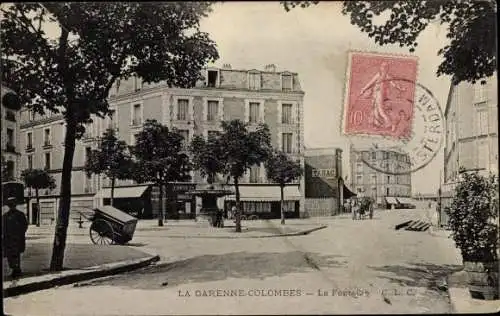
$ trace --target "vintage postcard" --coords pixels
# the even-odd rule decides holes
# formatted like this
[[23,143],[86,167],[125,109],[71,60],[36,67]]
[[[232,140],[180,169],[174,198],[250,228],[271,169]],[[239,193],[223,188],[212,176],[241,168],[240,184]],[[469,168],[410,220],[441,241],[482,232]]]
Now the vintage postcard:
[[2,3],[0,8],[2,203],[2,258],[3,313],[7,315],[258,315],[492,313],[500,311],[499,278],[498,118],[496,4],[492,1],[318,1],[208,2]]

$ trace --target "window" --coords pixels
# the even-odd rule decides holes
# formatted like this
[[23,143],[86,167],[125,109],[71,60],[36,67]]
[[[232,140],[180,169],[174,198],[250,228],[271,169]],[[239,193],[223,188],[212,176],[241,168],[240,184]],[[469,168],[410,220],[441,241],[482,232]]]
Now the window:
[[49,146],[51,142],[50,137],[51,136],[50,129],[45,129],[44,132],[44,146]]
[[261,78],[260,73],[249,73],[249,89],[253,90],[257,90],[261,88]]
[[14,179],[14,175],[15,165],[14,161],[10,160],[8,161],[7,161],[6,165],[7,179]]
[[52,153],[49,152],[45,153],[45,168],[46,170],[50,170],[51,168],[51,154]]
[[28,112],[29,116],[29,120],[31,121],[34,121],[35,119],[35,112],[34,110],[29,110]]
[[357,193],[359,194],[363,192],[363,188],[361,187],[357,187]]
[[177,102],[177,120],[185,121],[188,120],[189,104],[189,100],[185,99],[178,99]]
[[478,157],[477,161],[478,165],[477,168],[487,168],[489,152],[488,143],[483,141],[484,142],[479,143],[478,146],[477,151]]
[[208,101],[207,104],[207,121],[216,121],[217,119],[219,106],[219,102],[217,101]]
[[107,123],[107,128],[111,129],[115,129],[116,127],[116,111],[113,109],[112,108],[109,112],[108,121],[107,119],[108,125]]
[[282,75],[282,90],[285,91],[291,91],[292,89],[292,76],[290,75]]
[[86,123],[84,124],[85,132],[85,137],[89,138],[93,137],[93,128],[92,123]]
[[487,84],[481,84],[479,83],[475,85],[474,90],[475,102],[481,102],[486,101],[487,97]]
[[85,162],[89,161],[89,158],[90,160],[92,150],[91,147],[86,147],[85,150]]
[[292,104],[282,104],[282,124],[291,124],[292,122]]
[[258,123],[259,119],[260,108],[260,104],[256,102],[250,102],[249,105],[249,122],[252,123]]
[[218,131],[208,131],[207,134],[207,139],[210,138],[216,137],[219,133]]
[[14,130],[9,128],[7,128],[7,146],[12,147],[14,147],[15,140],[14,139]]
[[389,196],[390,194],[390,188],[386,188],[386,195]]
[[218,71],[216,70],[209,70],[207,73],[207,78],[208,76],[207,85],[209,87],[215,87],[217,86],[218,78]]
[[371,182],[372,184],[376,184],[377,182],[377,176],[376,174],[372,174],[371,177]]
[[358,162],[356,164],[356,171],[358,172],[362,172],[363,168],[363,163],[359,162]]
[[183,147],[187,146],[187,145],[189,141],[189,131],[187,130],[178,130],[178,133],[183,137],[183,141],[182,145]]
[[29,132],[25,135],[27,135],[27,149],[29,149],[33,148],[33,134],[30,132]]
[[244,212],[247,213],[270,213],[271,211],[271,203],[269,202],[243,202],[242,204]]
[[383,152],[383,159],[388,159],[388,155],[389,156],[387,152]]
[[291,133],[282,133],[282,151],[286,153],[291,153],[292,151],[292,138],[293,134]]
[[132,121],[132,125],[138,125],[142,124],[141,105],[142,104],[134,104],[133,107]]
[[28,156],[27,157],[27,168],[29,169],[33,169],[33,157],[34,156],[30,155]]
[[390,183],[391,179],[391,177],[389,176],[387,176],[387,183]]
[[477,135],[484,135],[488,134],[488,115],[487,111],[483,110],[479,110],[481,111],[477,111],[477,119],[476,123],[477,129]]
[[376,152],[371,152],[371,158],[372,160],[376,160],[377,159],[376,155],[377,157]]
[[375,196],[377,195],[377,187],[376,186],[372,186],[371,188],[372,192],[372,195]]
[[259,182],[260,174],[260,166],[256,165],[255,165],[251,167],[250,170],[249,182],[251,183],[255,183]]
[[359,174],[357,175],[356,176],[356,182],[358,183],[362,183],[363,181],[363,176]]

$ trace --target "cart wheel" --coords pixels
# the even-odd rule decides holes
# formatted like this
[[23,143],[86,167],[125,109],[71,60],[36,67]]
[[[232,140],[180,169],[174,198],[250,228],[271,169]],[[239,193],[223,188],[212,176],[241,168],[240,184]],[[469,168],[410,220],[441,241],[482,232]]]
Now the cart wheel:
[[111,225],[107,222],[101,219],[96,219],[98,220],[93,221],[90,227],[90,238],[94,244],[107,245],[113,244],[114,242],[112,238],[114,233]]

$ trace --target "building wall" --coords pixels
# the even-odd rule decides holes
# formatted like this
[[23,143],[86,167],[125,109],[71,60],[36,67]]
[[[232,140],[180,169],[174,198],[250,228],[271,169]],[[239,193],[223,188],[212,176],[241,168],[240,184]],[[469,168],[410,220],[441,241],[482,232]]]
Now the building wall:
[[[20,142],[20,130],[19,126],[20,118],[20,111],[15,108],[9,108],[3,104],[4,97],[9,93],[14,93],[12,90],[2,85],[1,90],[1,98],[2,102],[1,106],[1,153],[6,163],[13,165],[12,170],[12,174],[13,180],[19,180],[20,174],[21,153]],[[13,140],[9,141],[7,131],[12,130]]]
[[410,161],[408,155],[399,153],[395,151],[381,149],[376,152],[372,150],[351,147],[350,152],[350,176],[348,181],[350,189],[355,193],[376,198],[380,198],[385,196],[396,197],[411,197],[411,173],[394,175],[385,173],[375,170],[361,160],[362,156],[365,161],[373,162],[378,161],[378,165],[383,167],[390,171],[400,173],[410,170]]
[[[134,135],[141,131],[143,122],[148,119],[155,119],[161,123],[170,127],[189,131],[188,142],[196,135],[207,136],[208,131],[220,130],[220,120],[248,120],[248,102],[260,102],[263,107],[263,121],[270,126],[272,145],[281,150],[281,133],[288,132],[293,133],[293,150],[289,155],[304,164],[303,153],[303,95],[297,73],[266,71],[251,71],[252,74],[258,74],[261,83],[260,87],[254,88],[249,86],[249,70],[209,69],[219,71],[219,79],[215,87],[209,86],[206,81],[199,81],[193,89],[169,88],[165,83],[145,84],[135,78],[115,84],[110,93],[109,99],[110,109],[114,110],[113,116],[104,119],[93,117],[93,122],[86,127],[86,136],[77,141],[73,163],[72,184],[72,193],[90,201],[96,206],[101,203],[93,199],[93,195],[102,188],[109,185],[109,180],[102,176],[93,175],[89,180],[83,172],[86,147],[96,148],[98,137],[110,126],[116,129],[118,137],[130,145],[134,145]],[[35,115],[35,120],[31,120],[29,109],[22,112],[22,133],[21,137],[23,150],[22,169],[28,168],[27,155],[33,155],[33,168],[45,168],[45,153],[50,151],[52,160],[50,172],[56,178],[57,188],[46,194],[45,200],[58,195],[64,152],[64,122],[61,116],[49,113],[43,116]],[[223,110],[217,122],[206,122],[207,100],[217,100]],[[293,124],[281,124],[281,103],[293,103]],[[187,99],[189,110],[187,119],[183,121],[177,120],[178,99]],[[283,90],[281,81],[283,76],[290,76],[292,80],[292,90]],[[44,128],[51,128],[51,146],[43,146]],[[33,133],[33,149],[26,150],[27,133]],[[133,122],[134,104],[140,104],[139,121]],[[264,166],[261,166],[258,182],[267,183]],[[204,181],[198,174],[193,173],[193,181]],[[117,185],[132,185],[132,181],[118,181]],[[249,173],[241,180],[242,184],[250,182]],[[53,202],[53,208],[56,215],[57,203]],[[303,209],[304,203],[302,199],[300,208]],[[304,183],[302,178],[299,182]]]
[[446,133],[444,163],[444,184],[450,184],[458,181],[458,173],[461,166],[468,170],[478,170],[484,174],[491,172],[498,174],[498,130],[497,87],[497,74],[488,79],[486,85],[463,83],[455,86],[451,86],[445,111],[446,127]]

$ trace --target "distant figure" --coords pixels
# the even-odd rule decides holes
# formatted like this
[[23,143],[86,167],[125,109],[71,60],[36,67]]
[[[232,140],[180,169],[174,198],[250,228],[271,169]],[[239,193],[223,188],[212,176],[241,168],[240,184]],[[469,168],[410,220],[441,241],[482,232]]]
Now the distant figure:
[[9,268],[12,270],[11,278],[16,278],[22,275],[21,266],[21,253],[25,252],[26,240],[25,234],[28,228],[28,222],[23,212],[19,211],[16,207],[16,198],[12,197],[9,197],[6,203],[9,209],[6,213],[2,215],[2,220],[3,224],[2,235],[4,254],[8,261]]
[[359,205],[356,199],[352,199],[351,202],[351,207],[352,219],[354,220],[358,219]]
[[231,217],[234,221],[235,223],[236,221],[236,213],[237,211],[236,204],[233,204],[232,208],[231,209],[230,215]]
[[369,205],[369,218],[371,219],[373,218],[374,208],[374,201],[370,200]]

